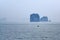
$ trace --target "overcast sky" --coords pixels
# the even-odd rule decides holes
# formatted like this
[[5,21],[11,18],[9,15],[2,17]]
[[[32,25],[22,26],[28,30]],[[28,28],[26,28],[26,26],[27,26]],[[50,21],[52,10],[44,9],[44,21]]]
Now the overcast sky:
[[25,23],[29,22],[29,20],[30,14],[34,13],[38,13],[40,16],[40,17],[44,16],[48,16],[49,20],[51,20],[53,22],[60,22],[60,0],[0,0],[0,19],[1,21],[10,22],[17,22],[22,23],[27,22]]

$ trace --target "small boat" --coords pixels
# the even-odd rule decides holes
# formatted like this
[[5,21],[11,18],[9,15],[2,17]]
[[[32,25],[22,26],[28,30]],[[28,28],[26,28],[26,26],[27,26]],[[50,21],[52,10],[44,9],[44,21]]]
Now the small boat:
[[39,25],[36,26],[39,27]]

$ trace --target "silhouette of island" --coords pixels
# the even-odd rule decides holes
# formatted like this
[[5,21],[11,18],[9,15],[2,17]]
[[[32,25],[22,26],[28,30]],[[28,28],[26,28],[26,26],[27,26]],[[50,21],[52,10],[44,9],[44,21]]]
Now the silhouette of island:
[[41,22],[48,22],[48,17],[46,16],[44,16],[41,18]]
[[31,14],[30,17],[30,22],[39,22],[40,19],[39,14]]
[[48,17],[46,16],[44,16],[40,18],[39,14],[35,13],[34,13],[30,15],[30,22],[48,22]]

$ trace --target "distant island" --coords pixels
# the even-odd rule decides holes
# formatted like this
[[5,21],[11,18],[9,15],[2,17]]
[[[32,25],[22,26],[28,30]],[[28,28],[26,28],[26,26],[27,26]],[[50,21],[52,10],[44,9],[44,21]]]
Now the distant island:
[[39,14],[35,13],[37,14],[34,13],[30,15],[30,22],[49,22],[50,20],[49,21],[47,16],[44,16],[40,18]]

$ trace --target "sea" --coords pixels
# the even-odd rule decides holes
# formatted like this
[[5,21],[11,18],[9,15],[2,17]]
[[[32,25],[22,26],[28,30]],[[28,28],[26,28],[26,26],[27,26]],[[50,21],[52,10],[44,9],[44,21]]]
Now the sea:
[[0,40],[60,40],[60,24],[0,24]]

